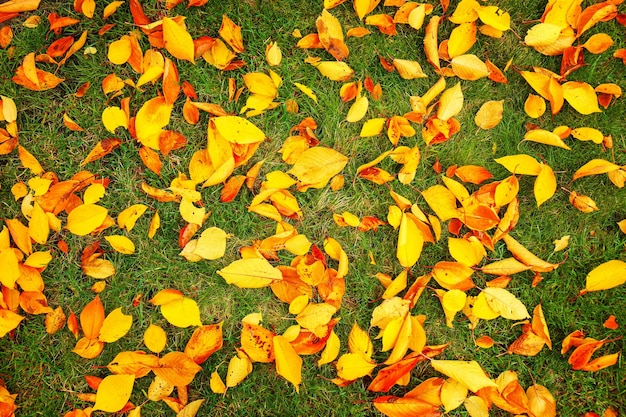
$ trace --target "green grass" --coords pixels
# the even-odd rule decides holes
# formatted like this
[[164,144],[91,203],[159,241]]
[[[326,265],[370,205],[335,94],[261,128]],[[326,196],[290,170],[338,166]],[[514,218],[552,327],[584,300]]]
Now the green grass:
[[[295,98],[300,106],[300,114],[288,114],[283,106],[251,119],[268,137],[247,165],[234,171],[242,175],[255,163],[266,158],[259,179],[274,170],[289,170],[278,152],[292,127],[310,115],[319,125],[315,132],[321,143],[351,158],[343,172],[347,183],[342,190],[311,189],[303,194],[293,190],[305,216],[299,221],[288,221],[320,248],[327,236],[339,240],[351,263],[336,331],[347,353],[347,338],[354,321],[366,330],[384,289],[373,276],[380,271],[395,277],[403,270],[396,258],[397,231],[386,225],[368,233],[336,226],[331,214],[349,211],[359,216],[372,215],[384,220],[392,203],[390,188],[432,213],[419,192],[442,181],[431,168],[437,159],[445,167],[470,164],[485,166],[498,181],[510,175],[494,158],[525,152],[553,167],[560,190],[538,209],[533,196],[534,177],[520,176],[520,220],[511,235],[539,257],[563,264],[533,289],[531,272],[516,274],[508,287],[530,310],[541,302],[555,348],[531,357],[503,354],[522,331],[509,320],[482,321],[472,333],[460,312],[452,329],[445,326],[445,317],[434,292],[427,288],[412,313],[426,315],[427,344],[451,343],[440,358],[477,361],[492,378],[506,370],[516,371],[524,389],[536,382],[548,388],[556,399],[560,416],[580,416],[589,410],[601,414],[609,406],[626,413],[626,374],[622,358],[616,365],[593,374],[572,370],[560,349],[563,338],[577,328],[596,339],[626,336],[626,286],[576,297],[591,269],[611,259],[626,260],[626,237],[615,224],[626,217],[626,196],[603,175],[582,178],[571,184],[572,173],[593,157],[625,164],[626,140],[623,97],[601,113],[583,117],[566,104],[559,115],[530,119],[522,109],[531,88],[516,71],[539,66],[558,72],[561,57],[546,57],[523,45],[515,34],[507,31],[501,40],[480,36],[470,52],[501,67],[513,58],[506,85],[485,80],[461,81],[465,102],[458,117],[462,130],[445,143],[427,147],[420,136],[421,125],[412,124],[418,135],[401,139],[400,145],[420,147],[421,159],[415,180],[407,186],[395,181],[382,187],[356,177],[356,168],[392,147],[384,133],[374,138],[358,138],[362,122],[351,124],[344,121],[351,103],[341,103],[338,83],[331,82],[303,60],[307,57],[332,58],[323,50],[298,50],[292,31],[299,28],[303,35],[313,32],[323,5],[289,0],[244,0],[233,2],[213,2],[199,9],[179,5],[169,12],[162,3],[145,2],[144,11],[152,19],[183,14],[190,35],[217,37],[223,13],[242,27],[246,51],[239,56],[248,63],[243,69],[223,73],[200,59],[194,64],[175,60],[181,79],[194,85],[200,101],[219,104],[237,114],[248,96],[245,91],[238,103],[228,102],[228,77],[236,78],[238,87],[244,86],[242,74],[268,71],[264,47],[276,40],[284,53],[281,65],[272,69],[284,78],[277,101]],[[255,363],[253,373],[223,396],[210,392],[210,373],[217,369],[222,377],[240,342],[241,319],[249,313],[262,312],[265,327],[281,333],[296,321],[269,289],[241,289],[226,284],[215,272],[239,258],[238,249],[275,234],[275,222],[247,211],[254,194],[244,187],[233,203],[219,203],[220,186],[201,189],[202,200],[211,215],[200,230],[214,225],[232,234],[223,259],[190,263],[179,256],[178,232],[184,225],[176,203],[160,203],[147,197],[140,187],[142,181],[163,189],[180,173],[187,173],[192,154],[206,145],[207,114],[194,127],[183,121],[181,95],[175,105],[169,129],[181,131],[189,144],[164,158],[161,178],[144,167],[138,155],[139,145],[121,128],[115,134],[124,141],[113,153],[83,168],[112,181],[101,203],[113,217],[132,204],[143,203],[150,207],[130,233],[111,228],[102,234],[126,234],[138,247],[134,255],[115,254],[106,243],[102,245],[117,271],[100,295],[107,313],[120,306],[133,317],[133,328],[119,341],[108,345],[97,359],[85,360],[71,352],[76,340],[66,328],[51,336],[45,332],[44,317],[28,315],[13,334],[0,339],[0,377],[17,397],[19,416],[58,416],[90,405],[75,394],[91,392],[84,375],[108,376],[105,366],[121,351],[144,350],[142,335],[150,323],[161,325],[168,333],[167,351],[183,350],[193,330],[173,327],[148,300],[161,289],[176,288],[199,303],[203,324],[223,322],[224,346],[206,361],[189,388],[190,400],[206,399],[199,415],[226,416],[306,416],[381,416],[371,403],[378,395],[366,391],[371,379],[366,377],[342,389],[329,381],[337,375],[332,364],[317,368],[318,355],[305,356],[299,395],[276,371],[274,364]],[[20,143],[62,181],[81,170],[80,163],[99,140],[112,136],[100,122],[103,109],[129,96],[133,114],[161,88],[161,82],[138,91],[126,86],[121,97],[106,100],[101,88],[102,79],[113,71],[122,78],[139,79],[128,65],[116,66],[107,61],[107,46],[134,28],[127,3],[104,22],[100,3],[92,20],[74,12],[70,2],[51,2],[6,23],[15,31],[10,50],[0,50],[0,94],[16,100]],[[355,81],[370,77],[383,88],[383,100],[371,103],[366,118],[398,116],[410,111],[409,96],[423,94],[438,78],[423,53],[424,31],[399,26],[397,36],[387,37],[371,26],[372,35],[345,40],[351,52],[347,62],[355,71]],[[76,237],[63,230],[35,249],[52,251],[54,259],[42,274],[49,305],[78,313],[94,296],[91,287],[96,281],[84,275],[80,269],[82,248],[103,236]],[[28,52],[43,52],[57,36],[49,32],[46,17],[52,11],[81,20],[79,24],[65,28],[61,36],[76,36],[89,29],[86,45],[96,47],[96,55],[84,56],[81,50],[56,72],[67,81],[47,92],[30,92],[10,80]],[[613,21],[599,24],[583,35],[583,41],[595,33],[609,33],[616,44],[598,56],[585,53],[586,66],[573,73],[568,80],[623,84],[625,66],[611,54],[624,46],[623,28]],[[614,150],[604,150],[601,145],[567,139],[572,151],[522,141],[528,122],[550,130],[560,125],[596,128],[613,137]],[[0,156],[0,219],[24,218],[10,191],[14,183],[32,178],[14,153]],[[497,5],[511,14],[513,30],[522,38],[546,6],[543,1],[506,0]],[[411,279],[427,273],[438,261],[451,260],[447,247],[447,222],[440,242],[425,245],[420,261],[410,271]],[[427,79],[405,80],[381,67],[378,56],[418,60],[427,74]],[[487,131],[476,128],[473,115],[486,100],[504,100],[504,117],[498,126]],[[174,415],[164,403],[146,401],[150,377],[138,379],[131,399],[148,416]],[[586,215],[573,208],[561,187],[592,197],[601,210]],[[424,362],[414,369],[409,387],[394,386],[389,394],[400,396],[426,378],[440,375]],[[332,11],[346,30],[361,25],[348,1]],[[154,240],[147,239],[148,223],[157,210],[163,223]],[[571,234],[570,247],[564,252],[553,253],[553,240]],[[311,87],[319,97],[316,104],[294,87],[294,81]],[[501,241],[484,263],[511,256]],[[86,131],[73,133],[62,125],[64,111]],[[472,340],[486,334],[497,342],[491,349],[477,348]],[[597,353],[605,354],[624,350],[624,340],[617,340]],[[43,17],[37,29],[20,26],[30,14]],[[621,327],[610,331],[601,325],[613,313]],[[454,25],[443,20],[438,40],[447,39]],[[85,98],[72,95],[87,80],[92,84]],[[481,289],[491,277],[476,271],[474,281]],[[388,357],[376,340],[374,360],[382,362]],[[400,167],[387,159],[379,165],[394,174]],[[117,25],[103,36],[96,35],[99,28],[111,22]],[[62,238],[71,246],[67,255],[56,248]],[[294,256],[281,252],[281,265],[288,265]],[[131,302],[139,293],[144,297],[136,308]],[[379,6],[375,12],[394,13],[392,8]],[[449,415],[467,416],[463,406]],[[39,63],[38,67],[54,73],[54,66]],[[490,415],[509,415],[494,407]],[[144,51],[149,47],[146,39],[140,40]],[[459,80],[447,78],[448,88]],[[470,193],[479,188],[467,183]],[[432,13],[442,15],[439,4]],[[377,265],[370,264],[370,251]]]

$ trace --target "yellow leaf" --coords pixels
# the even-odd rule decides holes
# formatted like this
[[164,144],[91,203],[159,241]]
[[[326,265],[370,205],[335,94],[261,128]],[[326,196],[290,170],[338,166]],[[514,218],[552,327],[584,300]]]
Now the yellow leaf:
[[282,280],[282,274],[279,269],[272,266],[268,261],[263,258],[248,258],[235,261],[221,270],[216,272],[223,277],[228,284],[232,284],[242,288],[259,288],[267,286],[277,281]]
[[434,369],[459,382],[466,386],[470,391],[475,392],[486,387],[492,387],[497,388],[497,384],[493,380],[488,377],[477,362],[473,361],[441,360],[434,360],[433,358],[430,362]]
[[428,204],[442,222],[443,221],[458,217],[458,211],[456,205],[456,198],[452,192],[449,189],[442,185],[435,185],[423,191],[422,195]]
[[453,379],[449,379],[444,381],[443,385],[441,387],[441,395],[440,395],[442,404],[444,407],[444,411],[447,413],[459,407],[463,403],[466,398],[468,393],[468,389],[465,385],[460,382]]
[[522,320],[530,317],[530,316],[525,306],[512,294],[508,290],[501,288],[488,287],[483,290],[487,303],[492,310],[498,313],[503,317],[512,320]]
[[305,150],[299,157],[288,173],[295,176],[302,184],[316,188],[323,188],[333,176],[340,173],[348,162],[348,158],[340,153],[331,148],[318,146]]
[[474,120],[476,125],[482,129],[490,129],[498,125],[502,119],[503,111],[503,107],[504,99],[499,101],[488,101],[483,104],[477,113]]
[[113,42],[109,45],[108,52],[108,58],[110,62],[116,65],[122,65],[128,61],[132,53],[131,40],[128,35],[123,35],[120,39]]
[[113,413],[120,411],[125,406],[129,399],[134,385],[135,375],[122,374],[118,375],[109,375],[102,380],[98,387],[95,404],[93,407],[94,412],[98,410]]
[[134,243],[128,238],[124,236],[120,235],[112,235],[104,237],[106,241],[107,240],[113,249],[120,253],[125,254],[133,254],[135,250]]
[[[463,404],[467,411],[470,417],[489,417],[489,410],[487,404],[483,398],[478,396],[470,396],[463,401]],[[544,415],[542,414],[536,414],[539,415]]]
[[510,17],[509,13],[502,10],[496,6],[484,6],[477,9],[478,16],[482,22],[500,31],[506,31],[510,29]]
[[20,161],[24,167],[30,170],[33,175],[39,175],[44,172],[43,168],[35,157],[23,147],[20,144],[18,147],[18,153]]
[[510,172],[516,174],[537,176],[541,171],[541,164],[537,160],[526,154],[520,154],[516,155],[510,155],[496,159],[495,161],[506,168]]
[[344,62],[336,61],[323,61],[312,65],[314,65],[322,75],[334,81],[342,82],[350,79],[354,75],[354,71]]
[[197,207],[188,199],[183,197],[179,206],[179,211],[182,217],[186,222],[199,225],[203,224],[206,212],[205,207]]
[[587,176],[591,175],[595,175],[612,172],[620,169],[620,166],[605,160],[601,159],[593,159],[581,167],[575,172],[573,176],[573,180],[575,180]]
[[341,356],[337,362],[336,366],[337,368],[337,373],[339,377],[345,380],[352,381],[367,375],[370,375],[373,370],[377,365],[368,360],[361,355],[353,353],[349,353]]
[[538,207],[553,196],[556,191],[557,187],[556,178],[554,173],[550,166],[546,164],[541,164],[541,170],[535,181],[534,186],[534,193],[537,204]]
[[403,213],[400,225],[398,239],[396,256],[401,265],[405,268],[411,268],[417,261],[420,257],[424,241],[424,238],[415,221],[407,213]]
[[[526,394],[528,398],[529,409],[532,414],[538,416],[540,415],[546,417],[556,417],[557,413],[556,408],[556,401],[555,399],[548,389],[541,385],[535,384],[527,388]],[[604,415],[608,417],[606,413]]]
[[317,97],[311,88],[310,88],[305,85],[295,82],[294,81],[294,85],[301,91],[315,102],[317,103],[318,102]]
[[593,88],[588,83],[582,82],[569,81],[563,84],[562,85],[564,99],[577,111],[581,114],[586,115],[601,111],[598,105],[597,95]]
[[334,314],[337,310],[337,308],[330,304],[326,303],[309,303],[304,309],[303,311],[296,316],[296,322],[302,327],[309,330],[314,331],[321,326],[326,326]]
[[2,95],[0,95],[0,99],[2,106],[2,116],[7,123],[11,123],[17,121],[17,108],[15,103],[13,99]]
[[363,96],[358,97],[355,101],[351,106],[346,117],[346,121],[353,123],[360,121],[364,117],[367,112],[369,106],[369,102],[367,96],[363,95]]
[[174,386],[164,379],[158,376],[155,376],[148,389],[147,394],[148,399],[152,401],[159,401],[164,398],[169,396],[173,392]]
[[510,275],[514,274],[531,269],[531,266],[522,263],[516,259],[511,257],[512,258],[506,258],[502,260],[493,262],[484,266],[480,269],[485,273],[495,275]]
[[104,186],[100,183],[95,183],[87,187],[83,196],[83,202],[86,204],[94,204],[98,202],[104,195],[106,190]]
[[163,128],[169,123],[173,105],[167,103],[165,97],[156,97],[145,102],[136,114],[135,123],[136,134],[139,142],[148,147],[155,150],[159,150],[159,135],[163,132]]
[[106,6],[105,7],[103,11],[103,19],[106,19],[112,15],[124,2],[125,1],[119,0],[115,1],[113,1]]
[[463,54],[470,50],[476,41],[476,26],[474,22],[467,22],[461,24],[452,30],[448,43],[448,54],[450,58],[454,58]]
[[381,297],[383,299],[388,299],[394,297],[406,288],[408,275],[407,270],[403,269],[397,277],[390,282],[385,291]]
[[165,331],[158,325],[150,324],[144,333],[143,339],[144,343],[149,350],[155,353],[160,353],[164,348],[166,344],[167,340],[167,336]]
[[118,225],[121,229],[125,229],[130,232],[134,227],[136,222],[143,214],[147,210],[147,206],[143,204],[136,204],[129,207],[124,210],[118,215],[117,220]]
[[366,359],[371,360],[371,356],[373,353],[373,345],[367,332],[360,328],[356,322],[355,322],[349,334],[348,342],[348,346],[351,353],[359,354],[366,358]]
[[116,106],[112,106],[104,109],[102,113],[102,121],[105,127],[109,132],[114,133],[117,127],[123,127],[124,129],[128,129],[128,119],[126,113],[120,108]]
[[393,59],[392,63],[398,72],[400,76],[404,79],[411,80],[409,79],[427,78],[427,75],[423,71],[420,65],[417,61],[414,61],[402,59]]
[[186,405],[177,413],[176,417],[195,417],[197,414],[201,406],[204,402],[206,400],[202,399],[197,400],[193,401],[192,402]]
[[282,58],[282,53],[280,48],[276,42],[271,42],[266,48],[265,55],[266,53],[266,59],[267,63],[271,66],[277,66],[281,64]]
[[317,363],[318,367],[331,362],[335,360],[338,355],[340,348],[340,340],[336,333],[332,330],[330,335],[322,352],[320,358]]
[[161,313],[169,323],[177,327],[184,328],[191,326],[201,326],[202,324],[200,317],[200,312],[197,303],[193,300],[187,297],[183,297],[161,305]]
[[481,262],[486,255],[486,252],[484,247],[476,237],[470,237],[469,239],[463,238],[452,238],[448,237],[448,248],[451,256],[457,261],[471,267],[476,265]]
[[555,245],[554,252],[560,251],[565,249],[569,246],[570,235],[566,235],[561,238],[554,241],[553,244]]
[[38,202],[33,202],[33,209],[31,213],[31,217],[28,228],[29,230],[29,236],[36,242],[40,244],[46,244],[49,235],[50,229],[49,224],[48,217],[41,207]]
[[200,237],[197,241],[196,245],[193,251],[194,254],[208,260],[213,260],[221,258],[224,254],[226,250],[226,241],[231,235],[216,227],[211,227],[203,231]]
[[437,112],[437,116],[440,120],[445,121],[455,116],[462,110],[464,101],[460,83],[457,83],[455,86],[445,90],[442,94],[439,101],[439,106]]
[[610,289],[626,283],[626,262],[615,259],[604,263],[596,267],[587,274],[585,289],[581,290],[581,294],[588,292]]
[[617,223],[621,231],[626,234],[626,219],[624,219]]
[[151,240],[155,235],[157,230],[159,229],[160,225],[160,217],[158,213],[158,211],[155,211],[154,215],[151,220],[149,227],[148,236]]
[[226,381],[226,387],[231,387],[235,386],[245,379],[252,370],[252,363],[248,357],[242,354],[243,357],[236,356],[232,358],[229,363],[227,372]]
[[106,208],[93,204],[82,204],[73,209],[68,216],[66,227],[71,233],[81,236],[91,233],[103,223],[107,216],[108,211]]
[[552,264],[541,259],[532,253],[512,237],[508,234],[503,236],[503,241],[507,244],[507,249],[512,253],[514,257],[525,264],[531,266],[532,271],[541,272],[549,272],[557,268],[559,264]]
[[135,88],[140,89],[138,88],[148,83],[153,83],[160,79],[164,72],[164,67],[161,63],[157,63],[150,66],[145,70],[135,85]]
[[192,37],[186,30],[184,23],[179,24],[174,20],[165,16],[162,20],[163,38],[165,44],[165,48],[176,58],[189,61],[194,63],[194,46]]
[[283,336],[278,335],[273,337],[273,347],[277,373],[293,384],[298,392],[302,377],[301,378],[302,358],[297,353],[289,341]]
[[153,367],[152,370],[156,375],[161,377],[169,383],[175,386],[184,386],[190,384],[197,373],[203,369],[190,358],[186,354],[176,351],[168,353],[159,359],[158,367]]
[[366,121],[363,125],[360,133],[360,137],[370,137],[379,135],[382,131],[386,122],[386,118],[375,118]]
[[125,335],[130,329],[132,325],[132,316],[122,313],[122,308],[120,307],[109,313],[102,324],[102,325],[98,339],[102,342],[109,343],[115,342]]
[[[0,338],[4,337],[6,334],[15,329],[24,318],[24,317],[20,315],[9,310],[4,309],[0,309]],[[1,261],[3,251],[0,251],[0,259]],[[2,282],[4,286],[4,278]]]
[[536,46],[546,46],[551,44],[557,41],[561,32],[562,28],[557,25],[549,23],[539,23],[529,29],[525,37],[524,41],[527,46],[535,47]]
[[458,77],[464,80],[474,81],[489,76],[490,72],[485,63],[475,55],[471,54],[455,56],[451,61],[452,69],[453,73]]
[[568,150],[572,149],[562,140],[560,136],[552,132],[542,129],[534,129],[527,132],[524,136],[524,140],[559,147]]
[[462,291],[457,289],[453,289],[446,292],[441,298],[441,302],[446,318],[446,323],[448,327],[453,327],[452,323],[457,312],[461,311],[464,307],[466,303],[466,294]]
[[600,144],[604,141],[604,136],[601,131],[597,129],[588,127],[581,127],[571,130],[571,135],[575,138],[579,140],[584,141],[590,140],[596,144]]
[[545,112],[546,108],[546,103],[543,97],[531,94],[530,93],[524,105],[524,110],[527,115],[532,118],[538,118],[542,116]]
[[224,394],[226,391],[226,386],[217,372],[213,371],[211,375],[210,380],[210,387],[212,391],[213,392],[217,394]]
[[265,140],[266,136],[260,129],[248,120],[238,116],[222,116],[211,119],[220,135],[230,143],[239,144],[248,144],[259,143]]

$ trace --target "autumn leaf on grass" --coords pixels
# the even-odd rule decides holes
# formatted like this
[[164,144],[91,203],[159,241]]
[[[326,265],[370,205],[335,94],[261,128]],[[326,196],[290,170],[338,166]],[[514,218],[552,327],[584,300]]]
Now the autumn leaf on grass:
[[494,127],[498,125],[502,118],[503,112],[503,106],[504,100],[498,101],[488,101],[483,104],[477,113],[474,120],[476,125],[482,129],[486,130]]
[[510,235],[506,234],[503,239],[507,246],[507,248],[513,255],[517,259],[521,262],[531,267],[531,270],[538,272],[549,272],[557,268],[559,264],[550,263],[536,256],[522,245]]
[[580,291],[580,295],[590,292],[610,289],[626,283],[626,262],[615,259],[606,262],[596,267],[591,271],[588,274],[586,278],[586,285],[584,289]]
[[593,159],[588,162],[577,170],[574,174],[572,180],[575,180],[586,176],[595,175],[606,173],[619,170],[620,166],[608,161],[601,159]]
[[[594,372],[616,364],[619,357],[619,353],[605,355],[592,360],[591,358],[596,351],[608,343],[617,340],[615,339],[609,340],[605,339],[601,340],[597,340],[589,337],[582,339],[582,331],[575,331],[565,338],[563,342],[562,354],[566,353],[571,346],[565,344],[571,341],[575,347],[568,360],[568,364],[572,365],[572,369]],[[581,336],[580,340],[572,340],[579,335]]]
[[348,162],[348,158],[340,153],[331,148],[319,147],[314,147],[306,150],[299,157],[288,173],[295,176],[301,183],[299,187],[303,191],[310,187],[315,188],[323,188],[331,178],[340,173]]
[[195,375],[203,369],[188,356],[182,352],[173,351],[166,354],[158,360],[158,367],[153,367],[152,370],[156,375],[161,377],[174,386],[184,386],[190,384],[193,380]]
[[24,318],[24,317],[10,310],[4,309],[0,309],[0,338],[4,337],[8,333],[15,329],[20,323]]
[[217,324],[201,326],[196,329],[190,338],[185,348],[184,353],[192,359],[196,364],[201,364],[208,359],[211,355],[222,347],[223,340],[222,331],[222,322]]
[[581,195],[574,191],[569,192],[569,201],[573,206],[579,210],[584,213],[591,213],[595,211],[599,210],[594,200],[587,196]]
[[316,25],[320,42],[325,49],[338,61],[342,61],[348,57],[349,51],[347,46],[344,41],[343,31],[339,20],[326,10],[323,10],[321,15],[316,19]]
[[191,326],[201,326],[200,312],[197,303],[193,300],[184,296],[180,291],[169,289],[159,291],[150,301],[153,305],[160,306],[161,312],[168,322],[175,326],[183,328]]
[[475,392],[483,388],[490,387],[497,387],[497,384],[491,379],[485,373],[477,362],[473,361],[441,360],[431,360],[430,362],[434,369],[441,373],[442,373],[466,386],[470,391]]
[[94,411],[98,410],[113,413],[120,411],[126,404],[130,398],[134,384],[135,375],[121,374],[119,375],[110,375],[106,377],[100,382],[96,395],[96,400],[93,409]]
[[311,61],[310,64],[317,68],[320,73],[324,76],[334,81],[342,82],[348,80],[354,76],[354,72],[345,62],[337,61]]
[[550,349],[552,349],[552,345],[544,315],[540,304],[536,306],[533,315],[532,324],[528,323],[524,324],[522,329],[523,334],[507,348],[507,352],[528,356],[533,356],[539,353],[546,343]]
[[26,88],[35,91],[44,91],[55,87],[65,80],[43,70],[36,68],[34,53],[28,53],[25,57],[22,65],[17,68],[16,73],[12,78],[13,82]]
[[226,267],[216,272],[225,279],[227,283],[235,285],[241,288],[259,288],[267,286],[277,281],[282,280],[282,273],[263,258],[248,258],[235,261]]

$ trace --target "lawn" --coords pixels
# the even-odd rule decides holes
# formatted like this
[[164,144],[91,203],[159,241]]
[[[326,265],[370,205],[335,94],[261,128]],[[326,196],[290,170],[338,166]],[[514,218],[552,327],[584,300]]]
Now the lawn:
[[[263,0],[211,1],[203,5],[143,2],[144,23],[134,2],[124,2],[105,19],[105,3],[97,3],[92,18],[85,0],[82,7],[68,2],[42,2],[23,12],[1,24],[0,77],[3,117],[0,128],[0,255],[0,381],[0,416],[29,416],[78,416],[95,405],[94,417],[119,411],[129,399],[125,415],[172,416],[196,400],[204,400],[197,416],[382,416],[374,401],[386,395],[402,398],[384,403],[390,416],[423,415],[405,394],[429,378],[443,378],[434,395],[452,416],[482,416],[489,385],[500,375],[498,393],[510,410],[492,404],[488,415],[555,415],[539,413],[533,390],[546,387],[560,416],[615,415],[626,412],[626,373],[622,356],[626,319],[626,231],[626,200],[623,185],[626,156],[625,99],[592,91],[603,83],[625,88],[624,5],[605,2],[605,19],[572,28],[581,35],[570,43],[575,47],[594,37],[607,47],[590,46],[566,53],[583,55],[562,78],[562,54],[548,56],[525,44],[528,31],[540,22],[548,4],[540,0],[488,2],[463,27],[476,32],[476,41],[452,60],[446,54],[472,37],[454,32],[462,21],[455,2],[427,6],[423,25],[395,24],[396,35],[383,33],[368,18],[395,14],[399,6],[379,4],[360,21],[351,0],[325,11],[323,1]],[[123,393],[98,382],[114,374],[107,366],[122,352],[137,351],[153,355],[156,362]],[[563,341],[576,330],[602,343],[591,359],[619,353],[616,363],[596,371],[574,370],[586,364],[561,353]],[[195,330],[221,323],[221,347],[204,361],[180,358]],[[390,303],[402,304],[402,297],[415,303],[403,313],[384,310],[390,321],[398,313],[406,334],[380,338],[371,316]],[[543,312],[553,349],[542,339],[531,356],[511,352],[511,345],[525,332],[537,337],[538,304]],[[416,362],[405,372],[398,373],[386,393],[369,390],[392,354]],[[85,249],[100,243],[100,257],[114,273],[96,279],[85,264]],[[227,62],[224,51],[238,47],[220,28],[226,16],[240,28],[244,47]],[[32,73],[16,77],[37,54],[36,68],[59,85],[37,92]],[[494,293],[488,308],[495,318],[473,321],[469,299]],[[475,115],[490,100],[504,110],[487,129],[476,126]],[[77,42],[85,42],[62,62],[48,46],[62,37]],[[100,335],[96,292],[106,315],[120,307],[123,314],[105,325],[120,337]],[[86,182],[55,201],[49,189],[80,174]],[[297,359],[295,336],[316,333],[314,353]],[[79,319],[51,333],[49,311],[59,308]],[[581,294],[591,270],[608,264],[596,274],[613,288]],[[135,204],[146,207],[134,226],[120,226],[119,214]],[[319,362],[332,331],[339,337],[340,351],[319,367]],[[297,47],[329,25],[334,29],[320,48]],[[436,33],[441,59],[438,71],[423,46]],[[143,75],[127,61],[135,38],[145,65]],[[543,96],[547,111],[530,117],[528,95]],[[500,37],[486,36],[486,24],[501,25],[506,11],[511,21]],[[336,82],[337,56],[346,47],[342,57],[353,73]],[[428,126],[449,126],[458,121],[459,132],[429,136]],[[245,183],[230,202],[222,201],[236,176]],[[419,102],[442,77],[446,85],[423,107]],[[93,356],[76,345],[83,336],[101,347]],[[277,280],[292,272],[304,281],[277,289]],[[295,294],[311,294],[307,318],[301,312],[306,304],[290,303]],[[266,49],[275,41],[283,59],[268,63]],[[162,336],[144,335],[150,326],[165,330],[164,349],[155,348]],[[176,201],[160,201],[144,191],[148,184]],[[187,242],[216,232],[197,253]],[[487,60],[504,72],[505,83],[483,68]],[[501,222],[518,202],[518,218],[510,228]],[[470,377],[460,361],[475,361],[482,371]],[[517,391],[503,395],[504,379],[515,377]],[[447,346],[431,361],[424,346]],[[380,128],[365,136],[362,126],[375,118]],[[156,294],[175,301],[168,307],[154,305]],[[388,126],[399,121],[405,135],[393,136]],[[116,145],[87,159],[105,140]],[[345,36],[352,28],[368,28],[366,36]],[[494,275],[484,266],[509,259]],[[581,169],[592,160],[604,160],[596,171]],[[256,264],[228,274],[244,258]],[[156,389],[153,380],[166,368],[171,371]],[[230,386],[221,394],[214,372]],[[505,158],[525,154],[533,161],[517,159],[507,165]],[[483,175],[482,181],[469,181],[464,172]],[[368,217],[380,220],[378,227],[364,227]],[[404,73],[399,60],[406,60],[414,76]],[[157,46],[160,27],[169,44]],[[570,237],[564,248],[555,248],[555,240]],[[440,297],[455,315],[447,320]],[[318,60],[335,65],[326,75]],[[251,346],[272,351],[268,357],[253,351]],[[123,329],[124,316],[133,316],[129,329]],[[390,152],[367,170],[362,166]],[[345,39],[338,41],[334,17]],[[167,365],[166,356],[185,362]],[[157,212],[161,227],[152,230]],[[179,415],[194,416],[190,406]],[[344,101],[351,87],[356,97]],[[617,327],[606,323],[613,314]]]

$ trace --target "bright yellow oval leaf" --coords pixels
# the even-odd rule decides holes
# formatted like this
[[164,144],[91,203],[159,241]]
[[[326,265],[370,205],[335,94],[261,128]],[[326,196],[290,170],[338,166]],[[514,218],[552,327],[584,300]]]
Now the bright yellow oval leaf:
[[66,227],[71,233],[81,236],[91,233],[103,223],[107,216],[108,211],[106,208],[93,204],[82,204],[73,209],[68,216]]
[[248,258],[235,261],[221,270],[217,271],[217,274],[223,277],[227,283],[235,285],[241,288],[259,288],[267,286],[277,281],[282,280],[282,273],[278,269],[274,267],[264,258]]
[[125,254],[133,254],[135,251],[135,245],[130,239],[125,236],[119,235],[112,235],[104,237],[106,241],[107,240],[113,249],[120,253]]
[[132,316],[122,313],[122,308],[119,307],[107,315],[102,325],[98,339],[102,342],[109,343],[115,342],[128,333],[132,325]]
[[135,375],[121,374],[119,375],[110,375],[104,378],[100,383],[97,390],[95,404],[93,408],[94,411],[98,410],[113,413],[120,411],[125,406],[129,399],[134,385]]

